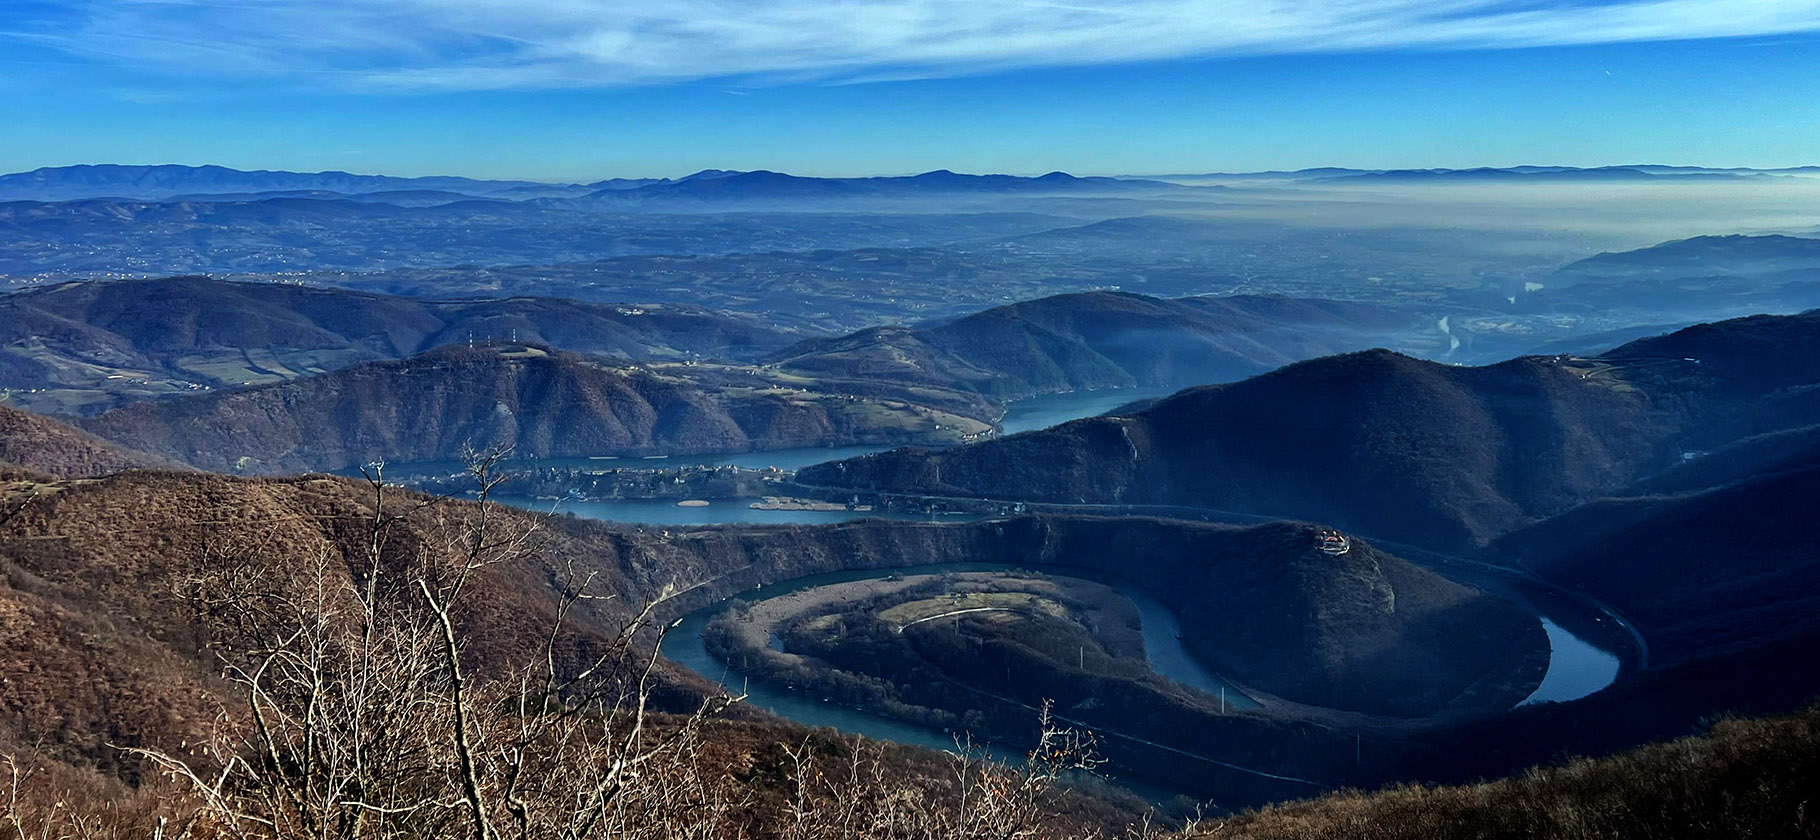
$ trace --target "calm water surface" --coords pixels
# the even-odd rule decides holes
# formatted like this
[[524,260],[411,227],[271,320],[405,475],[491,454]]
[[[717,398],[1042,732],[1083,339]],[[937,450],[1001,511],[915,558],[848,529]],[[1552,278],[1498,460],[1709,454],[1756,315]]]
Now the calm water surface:
[[[670,526],[721,524],[829,524],[864,518],[929,521],[964,521],[978,517],[962,515],[927,516],[918,514],[845,511],[766,511],[748,507],[759,499],[714,500],[707,507],[678,507],[673,500],[555,500],[501,495],[501,502],[541,511],[554,510],[607,521]],[[512,462],[514,466],[581,468],[666,468],[729,465],[754,469],[770,467],[794,471],[810,465],[886,451],[892,447],[874,446],[803,448],[704,456],[524,459]],[[1041,396],[1009,403],[1003,423],[1006,434],[1046,427],[1079,418],[1097,415],[1135,401],[1172,393],[1171,389],[1116,389]],[[458,461],[443,461],[388,465],[386,475],[400,478],[446,474],[463,469]]]
[[[707,652],[699,634],[720,605],[716,604],[687,615],[664,642],[664,654],[708,678],[748,695],[748,702],[801,723],[935,748],[953,748],[952,735],[806,697],[781,687],[749,682]],[[678,507],[673,500],[561,501],[504,496],[500,501],[534,510],[565,512],[602,520],[668,526],[715,524],[830,524],[868,517],[929,521],[964,521],[978,517],[831,511],[768,511],[749,508],[756,499],[713,500],[707,507]],[[1252,709],[1257,703],[1229,686],[1188,653],[1179,640],[1176,615],[1137,586],[1114,580],[1103,580],[1132,600],[1140,611],[1148,655],[1153,669],[1172,680],[1217,695],[1225,686],[1229,706]],[[1542,620],[1552,648],[1545,679],[1524,703],[1576,700],[1609,685],[1618,676],[1619,658],[1572,634],[1544,616]],[[835,447],[673,458],[543,459],[534,464],[569,467],[673,467],[699,464],[794,470],[817,463],[884,451],[889,447]],[[1134,401],[1169,395],[1172,389],[1123,389],[1042,396],[1010,403],[1002,425],[1008,435],[1108,412]],[[885,576],[887,571],[858,570],[790,580],[739,595],[742,600],[760,600],[808,587]],[[461,468],[457,462],[389,466],[388,475],[445,473]],[[990,564],[949,564],[901,570],[993,571],[1011,567]],[[1050,572],[1098,580],[1091,572],[1075,569],[1054,569]]]
[[1551,649],[1548,668],[1541,684],[1521,705],[1552,701],[1564,702],[1588,696],[1612,684],[1620,672],[1620,661],[1617,656],[1578,637],[1544,616],[1541,622],[1547,634]]
[[681,507],[673,500],[618,500],[586,501],[575,499],[556,500],[502,495],[496,498],[504,504],[543,512],[572,513],[583,517],[607,521],[659,526],[679,526],[721,524],[758,524],[767,525],[790,524],[831,524],[865,518],[874,518],[907,521],[956,522],[970,521],[981,517],[973,514],[926,515],[922,514],[836,510],[832,511],[760,510],[749,507],[760,499],[718,499],[703,507]]

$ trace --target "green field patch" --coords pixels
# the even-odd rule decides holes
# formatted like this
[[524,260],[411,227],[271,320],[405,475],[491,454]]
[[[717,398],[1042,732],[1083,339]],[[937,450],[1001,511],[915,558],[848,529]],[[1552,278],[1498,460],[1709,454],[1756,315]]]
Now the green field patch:
[[997,609],[1039,614],[1059,618],[1068,616],[1067,609],[1057,602],[1033,594],[1020,592],[978,592],[950,595],[902,603],[883,610],[878,615],[881,619],[900,626],[942,615],[968,610]]
[[186,356],[178,359],[176,363],[177,367],[200,378],[235,385],[252,385],[267,384],[284,381],[286,377],[273,373],[256,370],[241,352]]

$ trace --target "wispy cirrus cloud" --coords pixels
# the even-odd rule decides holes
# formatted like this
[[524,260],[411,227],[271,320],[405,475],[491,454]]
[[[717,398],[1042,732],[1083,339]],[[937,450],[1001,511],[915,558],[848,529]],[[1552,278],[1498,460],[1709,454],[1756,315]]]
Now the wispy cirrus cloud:
[[336,87],[445,90],[631,85],[706,79],[764,82],[950,76],[1009,69],[1244,55],[1399,49],[1496,48],[1774,35],[1820,31],[1820,0],[1241,0],[489,0],[26,0],[28,14],[0,13],[0,35],[90,58],[162,73],[300,79]]

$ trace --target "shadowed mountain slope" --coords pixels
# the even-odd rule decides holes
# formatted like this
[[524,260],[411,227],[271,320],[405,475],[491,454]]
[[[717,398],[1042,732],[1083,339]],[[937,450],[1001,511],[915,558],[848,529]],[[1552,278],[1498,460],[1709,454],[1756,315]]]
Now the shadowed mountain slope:
[[1557,271],[1551,280],[1551,285],[1587,282],[1609,282],[1650,278],[1663,279],[1722,276],[1761,277],[1803,271],[1820,275],[1820,239],[1779,235],[1724,235],[1692,237],[1629,251],[1602,253],[1570,264]]
[[1815,500],[1820,498],[1820,459],[1809,454],[1775,472],[1695,493],[1602,500],[1504,536],[1492,548],[1500,555],[1517,560],[1547,579],[1608,601],[1629,616],[1652,644],[1652,658],[1662,664],[1785,638],[1820,638],[1820,542],[1810,539]]
[[1631,477],[1628,464],[1653,459],[1659,430],[1616,428],[1610,420],[1641,414],[1640,396],[1541,359],[1524,359],[1485,368],[1453,368],[1377,350],[1297,364],[1244,382],[1186,390],[1132,414],[1090,419],[947,452],[900,451],[810,468],[797,476],[804,484],[1038,501],[1187,506],[1322,519],[1352,529],[1426,545],[1466,546]]
[[1191,389],[1124,416],[1092,419],[945,452],[900,451],[809,468],[798,476],[804,484],[918,494],[1056,502],[1189,506],[1318,519],[1367,533],[1428,546],[1463,549],[1524,524],[1600,497],[1680,461],[1681,453],[1810,422],[1820,404],[1820,314],[1765,316],[1691,328],[1661,338],[1632,343],[1597,358],[1528,357],[1479,368],[1449,367],[1378,350],[1309,361],[1235,384]]

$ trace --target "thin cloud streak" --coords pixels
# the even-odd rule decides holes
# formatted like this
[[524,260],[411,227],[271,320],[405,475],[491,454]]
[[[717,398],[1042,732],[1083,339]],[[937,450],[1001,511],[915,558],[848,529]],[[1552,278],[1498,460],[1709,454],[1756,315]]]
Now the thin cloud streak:
[[1230,56],[1405,49],[1506,48],[1793,34],[1820,31],[1820,0],[1613,0],[1609,2],[1453,0],[1015,0],[686,0],[474,0],[68,0],[68,13],[0,34],[109,63],[179,75],[305,79],[308,83],[376,90],[475,90],[638,85],[712,79],[759,84],[956,76],[1004,70]]

